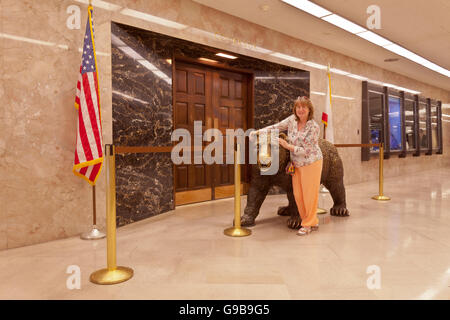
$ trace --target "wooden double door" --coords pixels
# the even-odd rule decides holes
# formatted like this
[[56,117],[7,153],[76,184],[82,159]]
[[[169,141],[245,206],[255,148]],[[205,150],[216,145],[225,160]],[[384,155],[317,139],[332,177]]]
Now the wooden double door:
[[[234,195],[234,165],[226,165],[226,129],[235,129],[240,128],[247,131],[247,119],[249,79],[248,75],[224,70],[211,68],[177,61],[175,67],[174,82],[174,129],[183,128],[189,131],[191,135],[192,150],[191,155],[191,164],[174,165],[175,203],[179,205],[230,197]],[[206,164],[202,156],[202,163],[194,163],[194,145],[195,138],[202,142],[203,149],[211,142],[203,141],[203,135],[210,127],[221,131],[223,138],[223,164]],[[202,136],[195,137],[194,132],[194,121],[202,121]],[[245,180],[247,168],[242,164],[241,169],[241,177]]]

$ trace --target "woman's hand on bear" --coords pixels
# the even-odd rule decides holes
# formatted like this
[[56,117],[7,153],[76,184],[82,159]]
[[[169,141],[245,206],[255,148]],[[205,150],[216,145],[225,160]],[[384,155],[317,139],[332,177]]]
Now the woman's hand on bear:
[[288,149],[289,149],[289,145],[286,140],[282,139],[283,138],[278,138],[279,143],[283,148]]

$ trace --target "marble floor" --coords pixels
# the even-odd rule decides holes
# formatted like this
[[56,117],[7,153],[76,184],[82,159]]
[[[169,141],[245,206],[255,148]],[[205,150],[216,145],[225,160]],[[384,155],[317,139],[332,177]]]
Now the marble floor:
[[[89,283],[89,274],[106,266],[106,240],[84,241],[77,237],[0,252],[0,299],[450,299],[450,168],[443,168],[385,180],[384,193],[393,199],[387,202],[378,202],[370,199],[378,190],[377,181],[347,186],[347,201],[351,216],[347,218],[321,216],[320,230],[305,237],[298,237],[295,231],[286,228],[286,217],[276,216],[276,208],[288,202],[283,195],[268,196],[250,237],[232,238],[224,235],[223,230],[231,225],[233,214],[233,198],[180,207],[168,213],[118,229],[117,260],[119,265],[131,267],[135,273],[131,280],[117,285],[102,286]],[[81,273],[81,288],[69,290],[67,286],[68,275],[67,270],[70,265],[79,266]],[[321,194],[320,207],[329,208],[332,202],[329,194]],[[243,209],[246,202],[245,196],[242,201]]]

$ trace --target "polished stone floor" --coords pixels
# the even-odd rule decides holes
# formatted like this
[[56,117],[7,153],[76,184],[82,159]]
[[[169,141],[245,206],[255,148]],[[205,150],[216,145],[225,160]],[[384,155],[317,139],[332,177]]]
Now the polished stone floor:
[[[106,240],[84,241],[77,237],[0,252],[0,299],[450,299],[450,167],[385,180],[384,193],[393,199],[387,202],[378,202],[370,199],[379,191],[377,181],[347,186],[347,201],[351,216],[347,218],[322,216],[320,230],[304,237],[296,236],[296,232],[286,227],[285,218],[276,215],[277,207],[287,202],[284,195],[269,196],[264,204],[251,236],[243,238],[232,238],[224,235],[223,230],[231,225],[233,214],[233,199],[228,199],[179,207],[174,211],[118,229],[117,264],[134,268],[135,275],[130,281],[110,286],[102,286],[89,283],[89,275],[106,264]],[[72,265],[80,266],[81,274],[81,289],[67,289],[67,268]],[[328,208],[332,202],[329,194],[321,194],[320,206]],[[246,202],[245,196],[242,203],[243,209]]]

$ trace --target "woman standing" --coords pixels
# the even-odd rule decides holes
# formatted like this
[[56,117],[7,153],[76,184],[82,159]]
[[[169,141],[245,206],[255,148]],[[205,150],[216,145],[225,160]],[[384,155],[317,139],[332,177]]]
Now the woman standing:
[[313,120],[314,108],[309,98],[304,96],[295,100],[293,108],[293,115],[276,124],[264,128],[251,133],[254,134],[259,131],[268,131],[276,129],[280,131],[288,130],[288,141],[279,137],[279,144],[290,151],[290,158],[295,169],[292,179],[293,191],[295,199],[302,221],[301,227],[298,231],[297,235],[307,235],[313,230],[318,230],[317,206],[323,160],[322,153],[318,144],[320,132],[319,125]]

